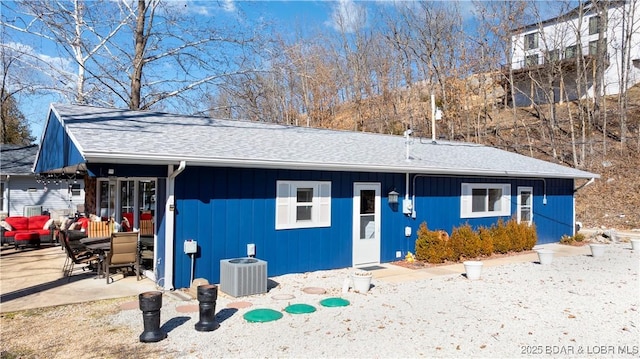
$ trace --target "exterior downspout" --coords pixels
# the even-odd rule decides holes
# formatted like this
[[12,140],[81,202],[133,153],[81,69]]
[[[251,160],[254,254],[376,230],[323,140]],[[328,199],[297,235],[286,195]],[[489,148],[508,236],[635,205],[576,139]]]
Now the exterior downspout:
[[595,181],[595,178],[592,178],[587,181],[587,182],[580,186],[574,189],[574,193],[583,188],[591,184]]
[[179,167],[168,175],[167,192],[167,200],[165,204],[166,221],[165,232],[165,261],[164,290],[173,290],[174,272],[174,249],[175,209],[175,179],[186,167],[186,161],[180,161]]

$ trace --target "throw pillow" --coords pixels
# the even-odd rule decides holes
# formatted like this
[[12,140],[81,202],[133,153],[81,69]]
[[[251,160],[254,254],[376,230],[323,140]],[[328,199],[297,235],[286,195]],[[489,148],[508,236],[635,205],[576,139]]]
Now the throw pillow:
[[122,231],[126,232],[131,231],[131,226],[129,220],[125,217],[123,217],[121,224]]
[[74,223],[73,219],[69,218],[68,218],[63,221],[65,222],[62,222],[61,229],[64,230],[70,230],[73,223]]
[[54,220],[55,219],[51,218],[44,224],[43,229],[46,230],[51,229],[54,222]]
[[0,221],[0,227],[2,227],[6,230],[8,231],[12,231],[13,229],[13,228],[10,224],[3,220],[4,221]]

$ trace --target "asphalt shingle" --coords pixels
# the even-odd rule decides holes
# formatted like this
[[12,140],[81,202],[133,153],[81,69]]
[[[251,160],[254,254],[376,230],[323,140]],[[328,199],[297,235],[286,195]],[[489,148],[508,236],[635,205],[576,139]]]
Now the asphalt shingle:
[[4,175],[16,175],[33,174],[32,169],[38,148],[38,145],[14,145],[2,144],[0,147],[1,148],[0,161],[0,172]]
[[72,139],[88,161],[103,162],[112,159],[159,163],[174,163],[184,159],[191,165],[234,165],[258,167],[299,168],[326,170],[337,170],[502,176],[517,177],[593,178],[599,175],[478,144],[444,141],[432,143],[430,139],[411,138],[409,145],[410,160],[406,160],[406,139],[401,136],[289,126],[257,122],[235,121],[152,112],[101,108],[85,106],[54,104],[51,108],[63,122]]

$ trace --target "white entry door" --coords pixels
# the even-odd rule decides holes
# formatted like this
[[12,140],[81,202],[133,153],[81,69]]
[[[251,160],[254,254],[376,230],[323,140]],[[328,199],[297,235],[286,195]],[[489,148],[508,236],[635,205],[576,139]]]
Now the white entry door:
[[353,266],[369,264],[375,264],[380,262],[380,214],[381,210],[380,183],[354,183],[353,214]]

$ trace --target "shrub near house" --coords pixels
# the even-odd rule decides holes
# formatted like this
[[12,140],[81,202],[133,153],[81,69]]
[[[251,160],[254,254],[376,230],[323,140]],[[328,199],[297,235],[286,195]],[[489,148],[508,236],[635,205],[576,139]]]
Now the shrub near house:
[[520,252],[533,249],[537,240],[535,225],[526,223],[518,223],[514,218],[505,223],[502,219],[489,228],[483,226],[475,232],[469,224],[454,228],[450,237],[445,231],[440,230],[432,231],[428,229],[426,223],[422,223],[418,232],[415,251],[416,259],[426,261],[430,263],[442,263],[446,261],[458,261],[483,256],[488,256],[494,253]]

